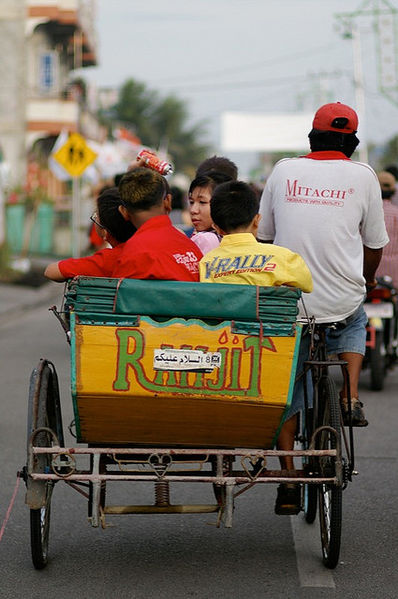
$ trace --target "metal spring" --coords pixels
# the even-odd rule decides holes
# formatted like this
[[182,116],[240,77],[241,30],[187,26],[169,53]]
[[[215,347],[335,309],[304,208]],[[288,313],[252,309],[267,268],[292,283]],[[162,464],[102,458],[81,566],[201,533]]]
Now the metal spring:
[[169,481],[156,481],[155,484],[155,506],[166,506],[170,505],[170,500]]

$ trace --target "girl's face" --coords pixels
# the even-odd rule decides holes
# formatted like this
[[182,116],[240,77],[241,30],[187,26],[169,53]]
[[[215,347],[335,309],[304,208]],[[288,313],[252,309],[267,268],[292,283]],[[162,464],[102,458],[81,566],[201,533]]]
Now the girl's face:
[[210,187],[196,187],[189,196],[189,200],[190,214],[193,226],[197,232],[207,231],[212,228],[212,222],[210,214],[210,202],[212,194],[212,191]]
[[99,211],[97,206],[97,210],[91,215],[90,220],[94,223],[96,232],[98,236],[105,239],[107,231],[106,230],[102,224],[101,224],[99,216]]

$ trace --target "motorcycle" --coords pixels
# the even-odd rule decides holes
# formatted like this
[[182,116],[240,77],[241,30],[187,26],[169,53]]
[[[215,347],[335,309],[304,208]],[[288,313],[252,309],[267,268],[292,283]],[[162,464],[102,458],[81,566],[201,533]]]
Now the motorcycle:
[[397,290],[393,287],[391,277],[386,276],[377,278],[377,286],[369,292],[364,304],[364,308],[368,318],[366,349],[363,365],[363,369],[370,368],[370,389],[374,391],[381,391],[384,386],[384,382],[387,371],[397,363],[398,357],[398,303]]

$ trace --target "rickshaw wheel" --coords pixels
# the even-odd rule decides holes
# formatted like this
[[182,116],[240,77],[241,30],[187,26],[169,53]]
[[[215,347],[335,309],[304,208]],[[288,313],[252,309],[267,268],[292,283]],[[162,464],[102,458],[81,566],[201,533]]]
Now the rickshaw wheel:
[[[33,431],[39,428],[46,427],[57,433],[60,446],[64,445],[60,407],[58,381],[54,365],[46,360],[41,360],[37,368],[33,370],[30,380],[29,395],[28,422],[27,428],[28,438],[28,443]],[[51,500],[54,483],[50,481],[36,481],[28,478],[27,485],[27,504],[36,503],[41,507],[30,508],[31,553],[33,565],[37,569],[43,569],[47,563],[51,505]],[[33,473],[45,473],[50,471],[51,465],[51,459],[49,455],[37,455],[34,460]],[[35,436],[34,445],[40,447],[48,447],[52,445],[53,439],[49,433],[42,431]]]
[[[311,484],[303,484],[303,509],[305,521],[311,525],[315,520],[317,511],[318,491],[318,486]],[[306,421],[305,416],[306,415],[302,414],[301,436],[303,449],[307,450],[309,447],[312,435],[314,429],[313,424],[313,408],[309,409],[309,414]],[[315,466],[312,462],[312,458],[303,458],[303,463],[304,469],[308,472],[315,468]]]
[[[323,559],[324,564],[329,568],[335,568],[338,562],[340,550],[342,514],[342,488],[335,485],[321,484],[319,488],[319,514]],[[320,423],[324,426],[335,428],[339,439],[341,434],[340,421],[340,408],[337,391],[333,380],[326,376],[320,382]],[[320,441],[317,445],[321,449],[335,449],[337,444],[335,435],[325,430],[320,436]],[[333,476],[335,468],[331,458],[319,458],[319,465],[320,475],[324,477]]]
[[46,482],[46,496],[45,505],[39,509],[30,509],[31,551],[33,564],[36,569],[42,569],[47,565],[48,547],[49,532],[50,526],[51,501],[53,486],[52,481]]

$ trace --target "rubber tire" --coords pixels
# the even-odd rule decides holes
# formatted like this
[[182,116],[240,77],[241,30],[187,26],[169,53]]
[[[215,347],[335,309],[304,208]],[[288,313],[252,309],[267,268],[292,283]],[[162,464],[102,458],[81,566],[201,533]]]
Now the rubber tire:
[[[342,488],[335,485],[320,484],[319,489],[319,515],[323,560],[325,566],[331,569],[337,566],[340,552],[342,520]],[[320,421],[325,426],[329,426],[335,429],[339,438],[341,437],[341,429],[340,408],[337,390],[333,380],[327,376],[320,380]],[[336,449],[336,437],[332,434],[326,432],[319,435],[319,449]],[[319,458],[319,470],[321,475],[331,476],[334,468],[330,458]]]
[[383,346],[384,348],[383,331],[376,331],[375,345],[374,349],[370,349],[369,363],[370,369],[370,389],[373,391],[383,391],[386,372],[386,359],[382,352]]
[[[318,492],[318,486],[311,484],[303,484],[303,506],[304,518],[307,523],[311,524],[315,521],[317,512]],[[309,430],[307,433],[306,426],[305,415],[302,413],[302,424],[301,428],[302,446],[304,450],[308,449],[310,444],[313,428],[313,424],[312,420],[313,416],[313,411],[311,408],[309,419]],[[308,462],[303,457],[303,466],[306,467]]]
[[33,565],[37,569],[42,569],[47,565],[48,555],[48,548],[50,524],[51,504],[51,500],[53,485],[51,482],[46,482],[46,503],[41,509],[31,509],[30,514],[31,551]]
[[[32,432],[37,428],[48,427],[55,431],[63,424],[60,420],[60,412],[58,415],[59,399],[58,383],[55,370],[51,368],[45,359],[31,374],[29,390],[29,402],[27,432],[29,441]],[[46,566],[48,557],[48,545],[50,525],[51,502],[53,483],[46,481],[40,484],[44,490],[44,499],[43,506],[38,509],[30,509],[31,556],[33,564],[36,569],[42,569]],[[48,455],[37,456],[35,471],[39,473],[46,472],[50,467],[50,459]],[[37,435],[34,442],[37,447],[44,447],[51,445],[52,439],[48,433],[43,432]],[[33,399],[38,378],[40,376],[38,402],[36,415],[34,412]],[[27,481],[28,488],[31,483]],[[64,443],[63,438],[59,441]],[[31,484],[39,484],[35,482]]]

